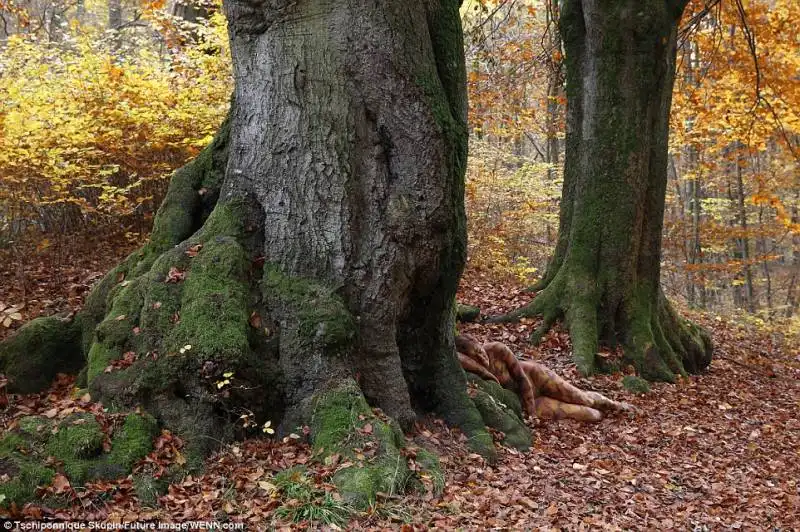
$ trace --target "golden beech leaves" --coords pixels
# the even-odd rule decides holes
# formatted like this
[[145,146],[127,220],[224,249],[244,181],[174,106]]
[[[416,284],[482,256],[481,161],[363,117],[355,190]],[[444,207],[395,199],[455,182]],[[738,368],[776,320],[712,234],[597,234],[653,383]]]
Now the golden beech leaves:
[[[58,46],[29,36],[11,36],[0,54],[0,183],[0,201],[10,218],[36,220],[42,206],[73,206],[86,213],[117,216],[130,213],[138,206],[152,200],[153,193],[163,189],[170,171],[198,153],[211,137],[227,111],[231,86],[224,18],[214,14],[206,31],[206,44],[171,53],[159,53],[148,46],[117,56],[108,43],[85,32],[69,37],[69,42]],[[214,45],[218,53],[206,53],[205,47]]]
[[[797,277],[796,253],[800,235],[797,161],[800,132],[800,89],[796,81],[800,67],[800,39],[796,30],[800,23],[800,13],[794,0],[744,0],[747,27],[734,2],[724,2],[685,35],[678,49],[678,67],[671,114],[671,182],[668,188],[664,248],[666,271],[681,275],[686,271],[702,292],[702,299],[721,298],[724,286],[734,286],[734,305],[750,307],[751,313],[759,307],[772,319],[777,313],[791,315],[797,299],[793,292]],[[683,20],[689,20],[703,8],[703,2],[691,2]]]
[[542,274],[534,265],[543,263],[553,248],[558,224],[558,201],[561,185],[561,169],[547,163],[537,162],[531,157],[517,156],[484,140],[473,139],[470,146],[471,154],[468,164],[466,191],[466,204],[468,216],[470,266],[493,271],[498,276],[511,276],[523,281],[529,281]]
[[462,5],[468,73],[470,144],[466,189],[468,219],[470,264],[475,267],[490,269],[496,274],[512,276],[527,281],[543,273],[536,268],[544,263],[553,246],[558,224],[558,203],[561,185],[561,170],[556,153],[544,154],[553,139],[558,153],[558,139],[564,138],[564,111],[566,102],[561,89],[561,52],[554,23],[546,15],[541,3],[528,0],[508,3],[497,0],[473,0]]

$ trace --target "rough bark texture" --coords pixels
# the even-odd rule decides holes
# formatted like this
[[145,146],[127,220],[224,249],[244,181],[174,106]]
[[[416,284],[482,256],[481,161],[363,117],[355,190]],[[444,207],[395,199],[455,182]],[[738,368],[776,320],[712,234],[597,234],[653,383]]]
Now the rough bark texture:
[[668,121],[674,76],[677,26],[685,2],[567,0],[562,7],[560,26],[566,53],[568,107],[565,170],[557,247],[547,273],[536,289],[542,290],[530,305],[500,319],[542,314],[545,322],[533,337],[538,340],[556,320],[563,318],[571,334],[576,363],[583,374],[595,372],[598,344],[625,346],[625,358],[647,379],[672,381],[676,375],[705,368],[712,358],[710,340],[703,331],[677,316],[659,288],[661,241],[667,171]]
[[[256,423],[275,422],[287,432],[307,423],[318,452],[344,454],[360,464],[335,478],[345,495],[361,503],[372,503],[377,492],[400,491],[414,483],[401,452],[402,434],[418,413],[433,412],[465,430],[475,451],[493,459],[495,449],[480,412],[490,412],[488,421],[527,435],[519,417],[505,415],[482,394],[479,407],[470,399],[454,348],[455,292],[465,260],[466,238],[463,187],[467,145],[465,71],[457,0],[406,2],[231,0],[226,3],[236,86],[231,112],[214,142],[194,161],[176,173],[156,218],[151,241],[110,273],[96,286],[71,330],[71,347],[87,354],[83,380],[94,398],[121,410],[140,406],[187,441],[190,463],[197,463],[216,443],[242,432],[241,416]],[[374,457],[357,459],[353,447],[377,449]]]
[[[304,402],[332,375],[350,375],[355,367],[361,388],[369,400],[406,426],[414,418],[413,407],[438,410],[455,422],[470,425],[478,419],[455,403],[451,390],[463,388],[463,380],[453,354],[453,309],[455,289],[465,258],[463,175],[466,155],[466,106],[462,41],[456,2],[375,3],[328,1],[278,3],[267,9],[260,3],[228,2],[238,106],[233,118],[232,155],[223,197],[251,197],[263,216],[265,261],[273,267],[273,282],[264,294],[281,327],[281,367],[287,377],[289,415],[301,414]],[[279,275],[321,283],[342,300],[355,325],[352,346],[335,345],[336,357],[323,342],[315,351],[296,339],[305,336],[297,308],[314,300],[297,302],[280,290]]]

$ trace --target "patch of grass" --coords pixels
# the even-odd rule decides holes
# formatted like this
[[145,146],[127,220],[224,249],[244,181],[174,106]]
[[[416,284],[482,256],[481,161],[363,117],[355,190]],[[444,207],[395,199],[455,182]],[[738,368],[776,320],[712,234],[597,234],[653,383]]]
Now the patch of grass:
[[375,504],[370,507],[367,514],[378,518],[382,521],[387,521],[393,523],[400,523],[409,524],[414,522],[415,518],[414,508],[410,508],[401,501],[396,502],[390,501],[385,501],[379,504]]
[[284,500],[282,505],[276,509],[275,514],[280,519],[296,523],[308,522],[312,530],[322,526],[329,526],[344,527],[353,513],[354,509],[342,501],[336,500],[332,494],[316,486],[312,480],[307,475],[304,468],[296,467],[279,473],[275,478],[275,485]]

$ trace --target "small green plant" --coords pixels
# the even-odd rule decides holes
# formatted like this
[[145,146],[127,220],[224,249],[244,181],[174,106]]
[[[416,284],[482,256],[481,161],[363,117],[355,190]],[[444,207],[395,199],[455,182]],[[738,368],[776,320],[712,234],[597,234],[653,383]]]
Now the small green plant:
[[275,510],[275,514],[278,518],[296,523],[303,522],[308,522],[313,530],[320,525],[342,527],[346,525],[353,510],[350,506],[334,497],[334,495],[316,486],[306,474],[304,468],[295,467],[280,473],[274,479],[276,489],[284,500],[281,506]]

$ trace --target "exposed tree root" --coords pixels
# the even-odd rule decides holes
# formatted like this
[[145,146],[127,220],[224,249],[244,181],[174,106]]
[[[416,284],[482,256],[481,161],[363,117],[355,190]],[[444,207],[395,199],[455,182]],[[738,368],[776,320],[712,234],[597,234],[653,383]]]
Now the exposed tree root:
[[54,317],[48,317],[32,321],[25,325],[13,336],[0,344],[0,373],[6,374],[9,378],[7,390],[14,393],[32,393],[40,391],[48,387],[58,372],[73,373],[81,369],[85,363],[80,344],[80,329],[75,322]]
[[707,367],[711,359],[711,342],[707,332],[677,314],[660,289],[654,299],[647,295],[653,291],[631,289],[624,297],[614,299],[611,305],[605,296],[598,296],[597,282],[585,279],[581,281],[563,274],[557,276],[526,306],[504,315],[491,318],[489,322],[512,322],[524,317],[543,317],[542,324],[531,334],[530,341],[537,344],[557,321],[562,320],[570,334],[573,347],[573,358],[581,375],[592,375],[599,369],[614,369],[600,366],[603,362],[596,357],[600,345],[612,348],[622,344],[624,350],[623,362],[632,364],[640,376],[650,380],[674,382],[676,376],[699,371]]
[[[399,426],[389,418],[377,416],[369,407],[357,384],[351,379],[344,379],[339,383],[314,395],[311,422],[315,452],[320,459],[333,456],[344,458],[347,466],[339,469],[332,479],[348,502],[361,507],[373,504],[378,493],[393,494],[403,493],[411,485],[421,486],[419,479],[410,471],[405,457],[401,452],[406,440]],[[442,475],[437,464],[431,463],[433,474]]]

